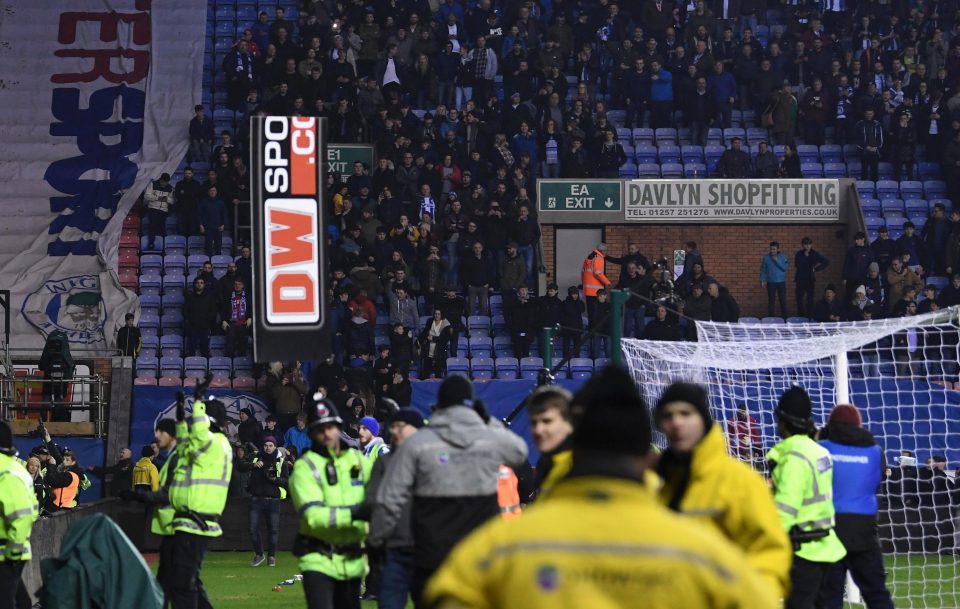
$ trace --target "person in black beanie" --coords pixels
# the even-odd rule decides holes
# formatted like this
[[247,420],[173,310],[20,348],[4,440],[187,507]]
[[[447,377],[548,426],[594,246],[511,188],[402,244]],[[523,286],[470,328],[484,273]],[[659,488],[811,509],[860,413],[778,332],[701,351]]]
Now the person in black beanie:
[[792,553],[788,538],[781,526],[773,500],[762,477],[747,465],[729,456],[721,428],[715,425],[710,414],[708,396],[702,386],[678,381],[667,388],[657,403],[654,412],[654,420],[658,428],[666,437],[668,445],[658,464],[658,472],[664,481],[658,493],[661,503],[676,512],[688,515],[711,526],[744,551],[751,566],[761,575],[773,594],[780,597],[786,594]]
[[448,376],[441,384],[430,423],[404,442],[392,455],[384,480],[376,492],[368,542],[373,547],[382,547],[400,525],[405,506],[412,502],[412,525],[414,548],[413,576],[411,594],[417,607],[422,607],[421,594],[427,581],[457,543],[484,522],[500,513],[497,496],[499,466],[504,465],[515,468],[526,463],[527,447],[523,439],[508,430],[494,416],[484,420],[474,407],[474,394],[471,382],[462,376]]
[[777,597],[746,562],[742,552],[710,528],[659,506],[645,480],[652,431],[648,410],[627,370],[614,366],[598,371],[573,398],[570,409],[574,426],[571,442],[573,453],[571,471],[515,520],[492,520],[460,543],[431,581],[424,599],[429,607],[458,607],[479,606],[548,609],[566,604],[588,607],[637,607],[639,602],[632,590],[612,582],[632,582],[626,585],[643,590],[642,606],[679,609],[691,607],[776,608]]
[[810,437],[816,430],[812,415],[813,406],[810,397],[803,388],[795,385],[783,393],[779,400],[775,411],[779,434],[783,439],[771,449],[766,458],[770,462],[775,501],[782,527],[792,540],[794,557],[790,572],[791,590],[785,601],[784,609],[812,609],[819,604],[825,579],[836,563],[845,557],[846,550],[835,532],[835,512],[831,491],[833,487],[833,462],[829,452]]

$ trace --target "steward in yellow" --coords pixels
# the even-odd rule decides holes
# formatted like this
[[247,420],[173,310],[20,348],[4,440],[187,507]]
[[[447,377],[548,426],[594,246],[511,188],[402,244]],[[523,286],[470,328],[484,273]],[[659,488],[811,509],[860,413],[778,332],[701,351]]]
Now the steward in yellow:
[[659,492],[660,502],[674,511],[698,520],[711,526],[743,551],[750,565],[761,575],[777,598],[785,597],[788,591],[792,549],[788,538],[781,526],[771,494],[763,478],[747,465],[729,456],[722,430],[711,421],[707,394],[701,386],[687,383],[674,383],[665,390],[655,408],[654,421],[666,437],[668,445],[659,462],[658,472],[665,482]]
[[38,517],[38,505],[30,475],[16,460],[17,452],[13,442],[12,430],[6,422],[0,421],[0,609],[24,608],[32,605],[30,597],[21,579],[22,570],[31,558],[30,534],[34,523]]
[[363,543],[367,533],[365,497],[365,488],[370,479],[371,464],[359,451],[348,447],[340,441],[343,422],[333,403],[315,393],[313,405],[307,408],[309,435],[313,445],[295,463],[289,482],[290,492],[295,509],[300,516],[299,531],[293,552],[299,557],[308,609],[359,609],[361,581],[368,568]]
[[131,476],[131,482],[133,490],[145,489],[143,490],[156,491],[159,487],[159,473],[153,462],[153,449],[148,445],[142,448],[141,457],[136,463],[133,468]]
[[771,467],[775,502],[783,529],[788,533],[793,545],[794,559],[790,574],[792,586],[790,595],[786,600],[785,609],[810,609],[815,606],[826,578],[834,564],[846,556],[846,551],[835,531],[835,510],[832,497],[833,481],[833,462],[829,451],[810,437],[816,430],[812,418],[812,404],[807,392],[798,385],[787,390],[780,398],[776,412],[779,432],[783,440],[772,448],[767,457]]
[[574,423],[572,468],[567,476],[516,520],[492,519],[464,539],[452,552],[426,588],[426,606],[435,609],[603,609],[647,607],[659,609],[776,608],[777,600],[769,588],[746,562],[742,552],[710,528],[672,513],[660,506],[644,483],[644,467],[651,437],[648,412],[628,372],[611,366],[595,375],[574,397],[572,409]]
[[[169,502],[174,511],[173,518],[169,526],[173,533],[168,560],[172,557],[173,561],[169,578],[170,589],[167,593],[173,609],[192,608],[208,603],[200,576],[202,561],[209,539],[220,536],[222,531],[218,521],[225,506],[232,469],[232,449],[220,426],[226,421],[226,408],[222,402],[213,399],[206,404],[199,400],[194,401],[188,427],[183,400],[178,398],[176,427],[178,446],[178,457],[176,468],[168,468],[168,475],[172,477],[168,490]],[[204,394],[198,386],[197,396]]]

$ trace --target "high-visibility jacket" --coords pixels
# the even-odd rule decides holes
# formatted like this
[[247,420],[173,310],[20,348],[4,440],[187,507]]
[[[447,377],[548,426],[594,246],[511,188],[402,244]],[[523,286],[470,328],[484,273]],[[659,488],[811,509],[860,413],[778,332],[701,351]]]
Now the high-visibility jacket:
[[498,503],[502,518],[509,520],[521,516],[521,510],[518,486],[518,479],[513,469],[505,465],[500,465],[498,472],[498,482],[497,487]]
[[[282,469],[284,465],[284,461],[283,457],[278,455],[274,462],[273,466],[277,480],[282,479]],[[278,486],[279,495],[279,499],[284,500],[287,496],[287,491],[285,487],[281,485],[282,486]],[[251,461],[254,466],[259,462],[259,458],[256,457]]]
[[204,403],[195,402],[189,428],[185,421],[177,422],[177,435],[179,456],[169,489],[169,500],[176,513],[171,524],[174,531],[218,538],[222,533],[218,520],[225,506],[232,470],[232,449],[226,436],[221,433],[212,433]]
[[351,509],[365,503],[366,484],[370,481],[371,463],[358,450],[343,447],[339,455],[321,454],[311,449],[296,461],[289,482],[291,496],[295,509],[300,516],[299,533],[314,543],[318,542],[329,551],[309,551],[301,556],[299,564],[301,570],[319,572],[339,581],[362,578],[365,574],[367,563],[361,548],[367,533],[367,522],[352,519]]
[[75,472],[67,470],[66,472],[71,476],[71,482],[68,486],[53,488],[53,502],[56,507],[63,509],[69,509],[73,508],[77,505],[76,498],[80,485],[80,478]]
[[149,457],[144,457],[137,461],[133,468],[131,479],[132,487],[143,486],[149,486],[151,491],[156,491],[159,487],[159,474],[157,468]]
[[740,548],[746,555],[748,561],[770,586],[775,595],[786,597],[789,592],[789,575],[793,552],[788,537],[782,528],[772,496],[763,478],[748,466],[728,455],[724,434],[718,426],[712,426],[695,448],[687,465],[674,458],[668,449],[661,461],[661,472],[665,479],[659,495],[662,504],[669,506],[674,499],[684,476],[688,476],[688,481],[679,506],[679,513],[696,519],[713,527]]
[[28,561],[32,558],[30,540],[32,527],[38,516],[38,504],[31,477],[25,468],[8,455],[0,454],[0,562],[18,560]]
[[742,552],[713,530],[662,508],[645,484],[611,477],[577,477],[562,479],[550,492],[526,510],[522,518],[511,520],[491,519],[458,544],[424,590],[426,605],[433,608],[464,607],[475,609],[581,609],[585,607],[608,609],[646,607],[673,608],[740,608],[775,609],[779,601],[747,562]]
[[[164,505],[157,505],[153,513],[151,524],[151,532],[157,535],[166,536],[172,536],[174,532],[172,525],[175,513],[174,509],[170,504]],[[176,446],[171,452],[159,471],[159,488],[163,489],[169,492],[169,487],[172,482],[171,470],[176,470],[179,457]]]
[[599,250],[594,250],[592,257],[588,256],[583,263],[581,275],[581,282],[585,297],[596,297],[598,289],[608,288],[611,283],[604,273],[604,263],[605,255]]
[[806,435],[799,434],[788,437],[773,447],[767,456],[772,465],[772,481],[774,488],[774,498],[782,526],[788,533],[795,526],[804,532],[828,530],[828,534],[824,537],[803,543],[794,555],[813,562],[830,563],[837,562],[846,555],[846,550],[835,533],[835,511],[832,497],[833,479],[833,463],[829,451]]

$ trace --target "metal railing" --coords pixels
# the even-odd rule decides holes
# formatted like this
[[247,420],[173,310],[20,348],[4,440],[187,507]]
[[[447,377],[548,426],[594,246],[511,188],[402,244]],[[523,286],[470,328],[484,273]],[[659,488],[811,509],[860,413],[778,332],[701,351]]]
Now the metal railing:
[[23,419],[34,412],[44,419],[50,413],[69,416],[73,411],[85,411],[89,413],[89,420],[95,425],[95,432],[98,437],[104,437],[106,432],[106,413],[109,379],[99,374],[72,377],[68,379],[50,378],[38,375],[24,375],[20,376],[0,375],[0,420],[10,420],[18,416]]

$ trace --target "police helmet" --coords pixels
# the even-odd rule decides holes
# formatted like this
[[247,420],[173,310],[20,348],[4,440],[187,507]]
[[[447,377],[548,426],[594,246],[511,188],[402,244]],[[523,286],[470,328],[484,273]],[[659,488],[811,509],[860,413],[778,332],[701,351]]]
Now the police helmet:
[[313,404],[307,408],[307,426],[308,430],[313,429],[314,427],[323,425],[327,423],[333,423],[342,428],[343,421],[332,401],[324,398],[319,394],[314,394]]

